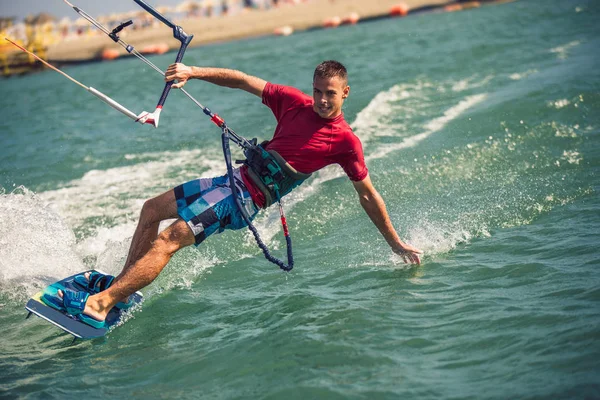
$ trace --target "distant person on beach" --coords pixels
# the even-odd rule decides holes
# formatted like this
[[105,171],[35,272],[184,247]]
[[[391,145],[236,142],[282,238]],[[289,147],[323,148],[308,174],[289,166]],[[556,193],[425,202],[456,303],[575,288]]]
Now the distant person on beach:
[[221,5],[221,15],[225,16],[228,15],[229,9],[228,0],[222,0]]
[[[260,98],[271,110],[278,122],[273,136],[264,146],[265,150],[275,152],[297,173],[304,176],[317,171],[330,164],[338,164],[351,181],[358,195],[360,204],[395,253],[399,255],[408,263],[420,264],[420,250],[402,241],[391,223],[383,200],[372,184],[365,161],[361,142],[344,119],[342,106],[350,91],[346,67],[336,61],[325,61],[316,67],[313,77],[313,95],[308,95],[293,87],[274,84],[236,70],[217,68],[190,67],[180,63],[169,66],[165,76],[165,81],[176,81],[172,88],[181,88],[191,79],[199,79],[221,86],[243,90]],[[145,202],[134,234],[125,265],[119,276],[104,285],[98,275],[86,277],[106,289],[88,298],[83,313],[100,321],[104,320],[111,308],[154,280],[177,251],[192,244],[199,245],[209,236],[227,229],[240,229],[247,226],[233,197],[228,174],[220,177],[194,179]],[[272,192],[252,176],[255,171],[245,165],[234,170],[235,183],[243,206],[252,220],[260,209],[268,207]],[[159,234],[159,222],[169,219],[177,220]],[[66,291],[64,296],[76,299],[77,292]],[[261,175],[269,171],[258,171]]]

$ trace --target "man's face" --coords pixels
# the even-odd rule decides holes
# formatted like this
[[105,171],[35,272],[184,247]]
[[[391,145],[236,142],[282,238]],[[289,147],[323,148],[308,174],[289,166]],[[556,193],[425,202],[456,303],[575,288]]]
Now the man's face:
[[332,119],[341,114],[341,110],[344,100],[349,95],[350,88],[342,78],[336,76],[332,78],[327,78],[315,77],[313,84],[313,96],[314,102],[313,109],[321,118]]

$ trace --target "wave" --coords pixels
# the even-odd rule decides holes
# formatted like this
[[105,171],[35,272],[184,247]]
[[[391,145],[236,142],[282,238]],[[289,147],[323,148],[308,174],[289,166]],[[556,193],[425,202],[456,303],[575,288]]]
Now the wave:
[[[39,193],[39,197],[46,202],[72,226],[81,226],[91,219],[101,219],[105,221],[114,221],[122,223],[131,220],[131,215],[137,216],[145,199],[162,193],[182,182],[200,177],[221,175],[225,172],[221,157],[216,153],[207,155],[205,150],[196,149],[175,152],[147,153],[134,156],[142,161],[132,165],[100,170],[91,170],[81,178],[66,183],[62,188]],[[133,159],[132,155],[127,155],[127,159]]]
[[549,50],[550,53],[558,54],[557,55],[559,59],[564,59],[568,58],[569,51],[573,48],[581,44],[581,42],[577,40],[564,44],[565,45],[555,47]]
[[423,125],[427,123],[429,117],[437,113],[437,102],[443,94],[449,105],[456,100],[456,94],[468,93],[485,86],[495,79],[495,75],[487,75],[482,77],[477,74],[461,80],[451,80],[440,82],[431,82],[424,79],[420,79],[414,82],[406,82],[395,85],[390,88],[375,95],[366,107],[357,113],[355,120],[351,124],[352,129],[357,132],[364,144],[382,137],[391,137],[395,138],[411,136]]
[[0,257],[0,291],[21,300],[50,283],[60,278],[84,269],[82,261],[75,251],[76,238],[72,230],[66,223],[63,218],[45,204],[41,198],[24,187],[19,187],[9,193],[0,193]]
[[[186,150],[177,152],[152,153],[136,155],[142,162],[136,164],[104,170],[92,170],[79,179],[67,182],[60,189],[35,193],[24,187],[19,187],[8,193],[4,190],[0,193],[0,282],[3,294],[9,293],[20,301],[59,278],[90,268],[96,267],[113,274],[119,273],[125,260],[140,209],[146,198],[161,193],[185,179],[193,179],[199,176],[213,176],[224,173],[224,167],[218,153],[206,155],[205,150]],[[189,279],[172,279],[175,285],[189,285]],[[166,221],[161,227],[167,226],[171,221]]]
[[[131,223],[123,224],[108,228],[99,228],[95,234],[79,239],[67,221],[47,204],[40,196],[24,187],[19,187],[9,193],[0,192],[0,240],[0,291],[1,299],[20,304],[24,302],[34,293],[42,289],[49,284],[65,277],[90,268],[98,268],[114,275],[118,274],[124,265],[135,224]],[[177,262],[178,267],[165,272],[146,294],[150,296],[174,287],[189,287],[206,270],[222,261],[209,251],[198,252],[190,251]],[[167,220],[162,227],[169,225]]]
[[486,94],[480,94],[469,96],[454,106],[445,111],[443,115],[430,121],[424,126],[425,130],[419,134],[406,138],[398,143],[392,144],[388,144],[380,146],[368,156],[366,158],[367,162],[377,159],[382,158],[393,152],[403,149],[414,147],[418,144],[426,139],[433,134],[445,128],[448,123],[464,114],[468,110],[475,105],[482,102],[486,99]]

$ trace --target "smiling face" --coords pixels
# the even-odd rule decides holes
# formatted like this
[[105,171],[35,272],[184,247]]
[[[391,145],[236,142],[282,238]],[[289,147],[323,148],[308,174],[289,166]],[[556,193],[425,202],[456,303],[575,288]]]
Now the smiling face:
[[332,119],[341,114],[343,102],[349,94],[350,88],[347,84],[346,80],[338,76],[334,76],[330,78],[325,77],[315,76],[313,82],[313,96],[314,102],[313,109],[321,118]]

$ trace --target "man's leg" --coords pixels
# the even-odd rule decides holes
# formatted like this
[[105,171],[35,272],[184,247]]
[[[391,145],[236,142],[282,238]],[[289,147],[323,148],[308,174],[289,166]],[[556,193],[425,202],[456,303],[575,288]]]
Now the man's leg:
[[88,298],[85,308],[84,314],[103,321],[112,307],[138,290],[150,284],[160,273],[175,253],[182,248],[195,243],[195,237],[185,221],[177,219],[173,224],[159,234],[150,247],[135,263],[121,273],[120,278],[113,283],[110,288]]
[[169,190],[161,195],[146,201],[143,205],[138,224],[132,240],[126,262],[122,271],[116,278],[116,282],[141,258],[148,252],[158,235],[158,231],[160,222],[167,219],[178,218],[176,199],[173,190]]

